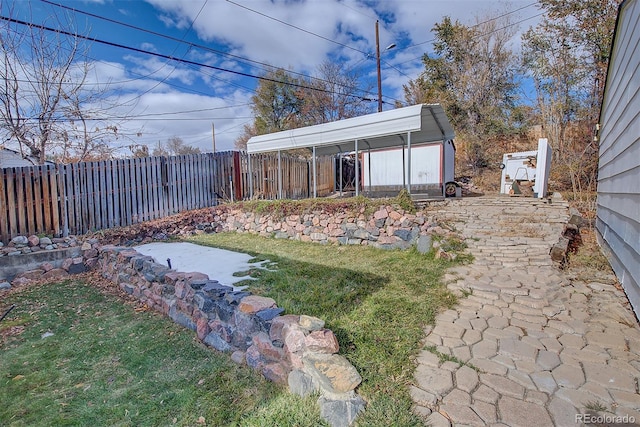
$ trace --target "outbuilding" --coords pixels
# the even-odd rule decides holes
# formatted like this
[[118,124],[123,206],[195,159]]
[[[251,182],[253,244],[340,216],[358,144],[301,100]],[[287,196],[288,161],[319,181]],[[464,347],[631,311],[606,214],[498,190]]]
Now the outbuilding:
[[[279,158],[281,152],[294,149],[307,148],[312,150],[312,168],[313,193],[316,197],[316,157],[324,155],[342,155],[353,152],[360,161],[356,162],[355,191],[357,196],[363,187],[372,193],[378,191],[395,191],[406,188],[409,193],[445,197],[446,185],[454,180],[454,162],[455,150],[453,129],[442,106],[438,104],[421,104],[412,106],[311,126],[252,137],[247,143],[247,151],[249,155],[258,153],[277,152]],[[281,188],[281,170],[277,181]]]

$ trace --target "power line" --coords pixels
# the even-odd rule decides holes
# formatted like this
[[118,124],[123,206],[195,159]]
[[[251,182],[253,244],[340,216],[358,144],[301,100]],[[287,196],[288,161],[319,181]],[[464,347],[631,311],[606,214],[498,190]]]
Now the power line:
[[[34,28],[52,32],[72,37],[79,38],[98,43],[110,46],[133,51],[174,61],[201,67],[230,73],[242,76],[286,85],[315,91],[333,94],[337,94],[336,92],[329,90],[296,83],[283,81],[263,76],[261,77],[252,74],[201,63],[171,56],[113,42],[111,42],[92,37],[71,33],[60,29],[56,29],[42,25],[27,22],[13,18],[0,16],[0,20],[2,20]],[[366,94],[371,93],[360,89],[356,89]],[[346,96],[361,98],[360,96],[354,95],[348,95]]]
[[[172,70],[164,77],[152,87],[128,100],[124,103],[129,103],[137,99],[139,99],[146,94],[152,91],[162,83],[169,79],[175,71],[177,67],[174,66]],[[203,4],[193,20],[191,21],[188,29],[184,33],[181,41],[183,41],[191,29],[202,12],[208,1],[209,0],[205,0]],[[178,49],[178,45],[176,45],[171,55],[172,56]],[[190,50],[190,46],[184,54],[183,53],[182,60]],[[165,63],[158,71],[162,69],[168,63]]]
[[[524,22],[535,18],[541,16],[545,14],[545,12],[541,12],[541,13],[534,15],[503,27],[495,29],[489,32],[481,34],[476,35],[471,37],[473,39],[486,36],[502,30],[506,29]],[[395,65],[401,65],[406,63],[415,61],[422,58],[424,56],[420,56],[400,63]],[[472,28],[481,24],[487,23],[491,21],[487,21],[477,24],[468,28]],[[437,40],[435,38],[423,43],[422,44],[432,41],[430,42]]]
[[[181,43],[187,43],[190,47],[194,47],[220,55],[231,57],[245,62],[258,64],[266,68],[259,68],[264,71],[275,69],[283,71],[287,73],[300,76],[307,79],[339,86],[349,90],[353,90],[352,86],[347,86],[338,82],[330,82],[320,78],[274,66],[247,58],[213,49],[207,46],[197,44],[153,31],[92,13],[53,2],[49,0],[39,0],[42,2],[102,20],[156,36],[162,37],[167,39]],[[228,2],[245,9],[294,28],[365,55],[364,60],[357,62],[359,63],[369,58],[371,54],[359,50],[347,45],[338,42],[272,17],[255,10],[229,0]],[[209,74],[210,77],[242,88],[251,91],[255,92],[255,89],[251,89],[219,78]],[[365,94],[363,96],[349,95],[348,96],[359,98],[363,98],[372,94],[364,89],[354,89]],[[389,63],[384,63],[409,79],[410,77]],[[336,92],[325,90],[326,92],[334,94]],[[356,68],[354,64],[350,69]],[[390,99],[397,101],[394,97]],[[286,81],[281,83],[287,84]]]
[[273,17],[230,0],[226,0],[227,2],[264,17],[295,29],[322,39],[329,42],[346,48],[360,53],[366,55],[368,54],[355,48],[328,38],[318,34]]
[[[164,34],[123,22],[71,7],[46,0],[39,0],[42,2],[95,18],[136,30],[177,42],[188,44],[189,46],[204,50],[218,55],[230,57],[246,63],[251,66],[249,63],[260,65],[259,69],[266,72],[273,69],[284,71],[288,73],[300,76],[311,80],[315,80],[324,83],[331,83],[324,80],[301,73],[285,69],[285,68],[273,66],[269,64],[218,50],[203,45],[185,41],[184,39],[180,39]],[[242,87],[251,91],[254,90]]]
[[[526,8],[533,6],[538,3],[534,2],[509,12],[503,14],[475,24],[470,26],[469,28],[474,28],[498,19],[509,15],[517,12]],[[408,49],[432,42],[437,39],[433,38],[432,39],[422,42],[411,45],[401,48],[402,49]],[[532,18],[527,18],[530,19]]]

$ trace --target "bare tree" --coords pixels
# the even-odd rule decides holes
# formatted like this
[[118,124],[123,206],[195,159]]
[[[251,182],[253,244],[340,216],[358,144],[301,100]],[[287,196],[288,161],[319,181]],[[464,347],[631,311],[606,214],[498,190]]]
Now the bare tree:
[[[103,154],[107,151],[108,141],[119,138],[118,127],[124,120],[108,113],[121,106],[114,94],[115,88],[108,83],[102,84],[90,82],[91,64],[84,59],[88,47],[81,42],[81,38],[66,35],[47,28],[56,28],[45,25],[25,25],[21,22],[9,19],[4,21],[0,30],[0,76],[3,85],[0,95],[0,109],[1,135],[4,141],[16,143],[23,155],[35,156],[41,164],[48,158],[64,161],[75,161],[84,160],[99,147]],[[68,33],[74,26],[72,22],[60,22],[57,16],[52,16],[47,21]]]
[[200,154],[201,152],[199,148],[186,144],[182,139],[176,136],[173,136],[164,143],[158,142],[157,146],[153,149],[152,154],[154,156],[172,156],[194,154]]
[[299,94],[303,101],[300,113],[302,122],[307,125],[319,124],[364,115],[370,111],[370,102],[358,94],[364,92],[359,87],[360,75],[353,71],[346,71],[341,64],[326,61],[319,65],[316,78],[308,81],[306,85],[311,89],[302,89]]
[[250,138],[258,135],[254,122],[250,124],[245,124],[243,127],[243,131],[241,135],[237,137],[235,141],[234,140],[234,145],[237,149],[242,150],[247,150],[247,143]]

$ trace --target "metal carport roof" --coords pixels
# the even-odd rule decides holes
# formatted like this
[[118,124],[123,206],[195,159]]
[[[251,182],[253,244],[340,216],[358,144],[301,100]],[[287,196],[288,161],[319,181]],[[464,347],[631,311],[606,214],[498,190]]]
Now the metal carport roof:
[[[441,105],[437,104],[420,104],[412,106],[311,126],[252,137],[247,141],[247,151],[249,155],[257,153],[278,152],[278,185],[281,198],[282,179],[280,164],[280,151],[310,147],[313,151],[313,193],[316,197],[316,156],[355,152],[357,157],[359,149],[373,150],[400,146],[407,147],[407,166],[410,177],[411,171],[411,145],[449,141],[454,139],[454,132]],[[251,198],[253,186],[252,181],[251,163],[249,159],[249,184]],[[356,195],[359,194],[359,175],[356,162]],[[406,190],[411,191],[411,181],[409,177]]]
[[327,155],[354,151],[354,142],[359,141],[361,148],[376,149],[407,145],[407,134],[411,134],[411,144],[453,140],[454,132],[443,109],[440,104],[419,104],[412,106],[306,127],[252,137],[247,141],[247,150],[248,154],[281,151],[302,148],[315,148],[317,155]]

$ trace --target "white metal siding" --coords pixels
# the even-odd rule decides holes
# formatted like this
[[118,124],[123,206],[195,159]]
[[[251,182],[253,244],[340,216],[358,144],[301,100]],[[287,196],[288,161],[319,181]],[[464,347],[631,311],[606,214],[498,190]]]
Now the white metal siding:
[[600,146],[596,227],[598,232],[599,241],[608,257],[615,272],[626,292],[637,315],[640,316],[640,46],[640,3],[636,0],[626,0],[621,7],[609,68],[600,120]]
[[[374,151],[370,153],[371,173],[371,182],[369,182],[369,156],[368,152],[363,152],[363,171],[365,188],[371,184],[373,187],[386,186],[400,186],[408,182],[405,177],[408,172],[408,161],[409,157],[407,149],[391,149],[389,150]],[[442,167],[441,144],[430,145],[412,146],[411,151],[411,185],[441,185]],[[404,152],[405,176],[403,178],[403,150]]]

